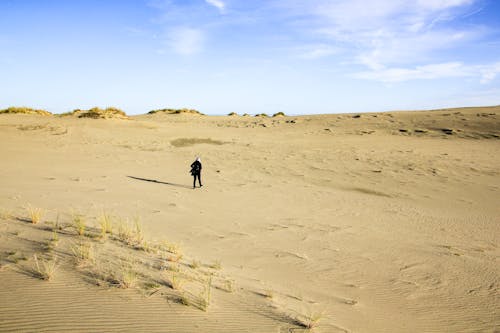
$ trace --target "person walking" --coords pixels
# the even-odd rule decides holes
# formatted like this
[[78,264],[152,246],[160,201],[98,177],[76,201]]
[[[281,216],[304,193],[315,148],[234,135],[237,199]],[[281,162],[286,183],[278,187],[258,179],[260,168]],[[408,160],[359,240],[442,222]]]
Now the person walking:
[[191,173],[194,178],[193,181],[193,190],[196,186],[196,180],[198,177],[198,181],[201,188],[202,187],[201,180],[201,174],[202,166],[200,157],[197,157],[195,161],[191,164]]

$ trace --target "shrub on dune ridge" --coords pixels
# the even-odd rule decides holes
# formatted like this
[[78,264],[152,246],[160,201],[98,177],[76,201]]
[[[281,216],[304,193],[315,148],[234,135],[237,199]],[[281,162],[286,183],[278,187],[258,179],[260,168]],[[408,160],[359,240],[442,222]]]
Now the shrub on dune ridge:
[[0,109],[0,114],[36,114],[40,115],[49,116],[53,114],[43,109],[35,109],[27,107],[9,107],[9,108],[1,110]]
[[103,119],[117,118],[122,119],[128,119],[126,113],[120,109],[115,107],[107,107],[106,109],[102,109],[98,107],[94,107],[88,110],[78,109],[73,110],[73,111],[60,114],[59,116],[63,117],[68,116],[74,116],[80,118]]
[[127,117],[125,113],[121,110],[117,108],[113,107],[109,107],[105,109],[101,109],[97,107],[95,107],[85,111],[84,111],[77,116],[80,118],[90,118],[97,119],[118,118],[125,118]]
[[154,114],[158,113],[165,114],[192,114],[203,115],[202,113],[197,110],[193,109],[185,108],[179,109],[167,108],[165,108],[163,109],[152,110],[147,113],[149,114]]

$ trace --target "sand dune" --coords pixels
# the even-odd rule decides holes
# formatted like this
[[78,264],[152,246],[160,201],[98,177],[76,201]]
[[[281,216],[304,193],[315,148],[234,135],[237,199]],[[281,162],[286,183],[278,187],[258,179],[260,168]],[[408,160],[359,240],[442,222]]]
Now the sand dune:
[[[0,283],[0,332],[25,331],[48,332],[82,331],[179,332],[302,332],[310,321],[314,332],[498,332],[500,325],[500,220],[500,106],[423,111],[281,117],[212,116],[156,113],[120,119],[103,119],[11,114],[0,114]],[[196,155],[202,156],[204,188],[193,190],[189,166]],[[40,265],[56,259],[58,268],[47,282],[36,270],[35,254]],[[96,258],[82,264],[75,255],[75,246],[82,243],[91,245]],[[140,234],[126,237],[117,225],[139,221]],[[113,233],[102,236],[100,222],[105,211],[114,223]],[[26,206],[44,209],[40,223],[32,224]],[[78,215],[85,221],[86,231],[80,236],[74,220]],[[124,273],[133,270],[132,283],[125,288]],[[182,279],[181,287],[173,289],[172,277]],[[207,289],[211,291],[209,305],[205,307]]]

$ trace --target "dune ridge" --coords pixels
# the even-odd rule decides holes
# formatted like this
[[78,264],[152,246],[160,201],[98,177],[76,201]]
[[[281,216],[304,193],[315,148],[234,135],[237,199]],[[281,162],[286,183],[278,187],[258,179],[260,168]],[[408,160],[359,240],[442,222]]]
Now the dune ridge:
[[[425,111],[266,117],[143,115],[124,120],[8,114],[0,114],[0,149],[3,158],[0,179],[0,331],[66,331],[71,328],[83,331],[252,332],[303,332],[309,323],[315,332],[495,332],[500,326],[499,209],[500,175],[500,106]],[[92,265],[77,266],[72,248],[80,237],[72,220],[75,214],[84,216],[91,237],[82,237],[100,250],[101,270],[107,278],[95,273]],[[129,240],[120,240],[117,228],[102,241],[99,221],[103,211],[123,220],[140,217],[142,232]],[[60,266],[49,282],[32,275],[35,253],[41,262],[55,255]],[[137,264],[135,287],[123,288],[116,277],[120,259],[128,258]],[[193,190],[189,167],[195,156],[202,156],[204,188]],[[213,272],[212,305],[204,312],[200,304],[208,276],[200,273],[203,283],[194,279],[200,271]],[[193,276],[193,281],[185,281],[181,289],[173,289],[172,270],[159,270],[172,264],[177,259],[182,272]],[[164,256],[155,252],[164,239],[182,249],[183,258],[167,250]],[[40,223],[32,224],[26,206],[44,209]],[[52,246],[55,222],[72,225],[56,232],[59,244]],[[189,291],[192,305],[184,306],[179,290]]]

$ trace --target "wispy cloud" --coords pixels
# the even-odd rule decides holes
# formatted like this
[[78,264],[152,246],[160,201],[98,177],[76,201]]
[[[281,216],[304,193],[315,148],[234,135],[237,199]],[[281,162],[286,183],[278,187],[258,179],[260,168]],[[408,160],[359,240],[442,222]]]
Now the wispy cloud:
[[480,83],[484,84],[488,83],[494,80],[500,73],[500,62],[498,62],[491,65],[486,66],[482,66],[480,70],[481,74],[481,78]]
[[366,71],[354,74],[353,77],[362,79],[366,79],[384,82],[399,82],[420,79],[435,79],[439,78],[462,77],[471,76],[472,74],[469,68],[466,68],[461,62],[448,62],[450,63],[431,64],[429,65],[417,66],[413,68],[384,68],[376,70]]
[[460,45],[482,35],[483,31],[481,27],[462,26],[439,24],[451,21],[461,15],[474,4],[475,0],[419,0],[415,1],[399,0],[382,0],[374,2],[370,2],[359,0],[349,1],[320,1],[313,9],[313,13],[321,19],[320,26],[317,30],[319,34],[329,38],[334,42],[342,42],[355,52],[354,57],[359,63],[376,69],[388,65],[400,63],[414,63],[418,61],[424,61],[434,53]]
[[339,52],[338,48],[332,46],[327,44],[314,44],[316,45],[311,45],[300,48],[298,52],[300,58],[313,60],[330,56],[337,54]]
[[203,48],[205,38],[204,34],[202,30],[188,27],[179,27],[171,30],[168,34],[167,43],[170,48],[175,52],[181,55],[192,55],[200,52]]
[[394,82],[400,82],[414,80],[453,78],[462,77],[462,78],[469,77],[479,79],[482,84],[487,84],[496,78],[500,73],[500,62],[483,65],[467,65],[461,62],[449,62],[445,63],[441,63],[418,66],[411,68],[407,68],[397,67],[366,71],[353,74],[354,78],[365,79],[389,83]]
[[205,0],[206,2],[207,3],[217,8],[221,14],[224,14],[225,12],[226,6],[224,2],[220,0]]

